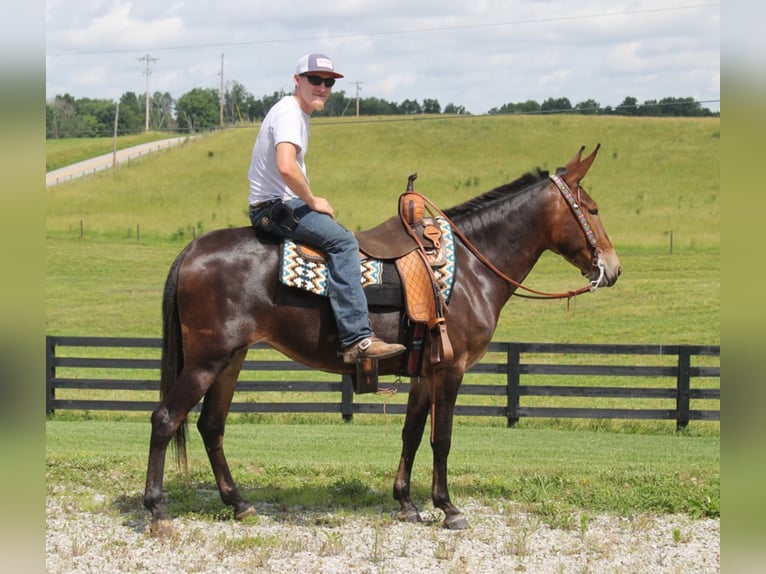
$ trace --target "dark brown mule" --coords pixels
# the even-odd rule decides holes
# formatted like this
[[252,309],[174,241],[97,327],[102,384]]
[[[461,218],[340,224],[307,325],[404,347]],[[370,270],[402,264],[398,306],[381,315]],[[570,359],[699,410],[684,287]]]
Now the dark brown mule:
[[[262,340],[294,360],[323,371],[350,374],[353,367],[342,363],[338,356],[338,336],[328,299],[307,293],[299,306],[277,305],[279,252],[277,244],[258,241],[251,227],[213,231],[195,240],[183,250],[170,269],[164,292],[161,403],[151,417],[152,428],[144,504],[151,513],[155,532],[169,526],[162,498],[166,449],[174,437],[180,458],[185,461],[185,421],[190,410],[204,398],[197,426],[203,439],[222,500],[233,507],[237,519],[255,513],[254,507],[242,498],[232,478],[223,449],[224,427],[240,369],[249,347]],[[455,359],[449,364],[422,364],[421,383],[411,385],[402,437],[403,447],[392,494],[401,506],[399,518],[418,521],[420,517],[409,493],[412,465],[432,408],[433,452],[432,501],[445,515],[444,526],[455,529],[468,527],[464,515],[451,503],[447,485],[447,461],[450,450],[454,407],[464,372],[483,357],[494,333],[501,310],[543,252],[549,250],[558,253],[590,279],[593,287],[613,285],[620,273],[620,262],[599,218],[597,205],[579,185],[599,149],[583,160],[579,152],[560,175],[577,203],[573,209],[555,182],[539,170],[444,212],[485,261],[468,248],[464,239],[455,240],[456,280],[449,304],[448,328]],[[373,330],[384,339],[393,341],[402,338],[400,311],[376,312],[373,308],[370,315]],[[381,374],[396,374],[401,364],[401,357],[380,361]]]

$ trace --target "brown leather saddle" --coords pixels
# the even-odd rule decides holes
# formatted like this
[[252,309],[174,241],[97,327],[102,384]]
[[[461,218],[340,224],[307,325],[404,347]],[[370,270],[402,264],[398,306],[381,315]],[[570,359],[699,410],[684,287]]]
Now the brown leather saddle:
[[[414,330],[409,339],[422,342],[427,330],[431,333],[430,362],[435,365],[452,363],[453,351],[448,337],[446,323],[448,308],[434,271],[447,263],[444,246],[442,229],[434,217],[426,216],[426,199],[412,189],[416,173],[409,177],[407,189],[399,198],[399,213],[373,228],[355,233],[359,245],[361,258],[394,262],[400,277],[404,299],[404,307]],[[358,365],[354,385],[357,393],[377,391],[377,361],[368,360]],[[407,375],[416,376],[421,360],[419,347],[417,351],[410,350],[405,371]],[[305,245],[297,245],[302,257],[309,260],[321,261],[325,258],[322,252]]]

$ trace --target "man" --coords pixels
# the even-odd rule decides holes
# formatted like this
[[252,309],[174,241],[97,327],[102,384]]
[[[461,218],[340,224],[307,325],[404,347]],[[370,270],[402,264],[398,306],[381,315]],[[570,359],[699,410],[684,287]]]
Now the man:
[[307,244],[324,252],[328,259],[328,295],[335,315],[344,363],[357,363],[369,358],[387,358],[403,353],[405,346],[387,343],[374,336],[369,322],[366,298],[362,288],[358,244],[353,234],[334,219],[334,211],[328,200],[313,194],[306,172],[305,159],[309,142],[309,118],[314,110],[322,110],[336,80],[344,76],[335,71],[333,61],[325,55],[315,53],[303,56],[298,62],[294,77],[295,91],[274,105],[264,119],[254,145],[249,172],[249,189],[250,219],[256,229]]

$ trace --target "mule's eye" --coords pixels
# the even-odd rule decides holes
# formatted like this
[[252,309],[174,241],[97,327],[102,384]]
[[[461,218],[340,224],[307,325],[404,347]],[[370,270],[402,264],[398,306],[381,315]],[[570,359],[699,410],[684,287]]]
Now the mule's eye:
[[588,213],[591,215],[597,216],[599,212],[598,209],[599,208],[592,208],[588,210]]

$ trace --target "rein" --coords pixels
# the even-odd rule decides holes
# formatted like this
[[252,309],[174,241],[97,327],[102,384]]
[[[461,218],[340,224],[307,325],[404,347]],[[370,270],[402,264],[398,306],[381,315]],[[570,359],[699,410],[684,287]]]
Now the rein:
[[595,235],[577,201],[566,183],[557,175],[550,175],[549,177],[557,187],[569,206],[583,230],[594,253],[594,266],[599,269],[599,277],[591,281],[587,286],[574,290],[558,293],[551,293],[532,289],[509,277],[501,271],[484,256],[457,227],[451,219],[429,199],[421,194],[425,202],[450,224],[454,232],[464,243],[469,250],[488,268],[495,274],[506,282],[533,295],[512,293],[518,297],[536,299],[570,299],[587,292],[594,292],[598,287],[605,273],[605,268]]

